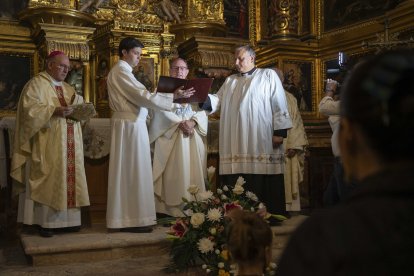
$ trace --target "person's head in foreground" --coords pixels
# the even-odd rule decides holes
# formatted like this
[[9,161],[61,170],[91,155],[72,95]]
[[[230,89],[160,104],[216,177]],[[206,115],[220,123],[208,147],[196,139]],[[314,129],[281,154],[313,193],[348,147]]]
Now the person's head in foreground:
[[341,94],[341,116],[339,140],[346,175],[360,181],[366,177],[379,171],[385,167],[399,163],[413,162],[414,158],[414,73],[414,51],[391,51],[376,56],[357,65],[342,87]]
[[262,275],[269,264],[272,256],[272,241],[273,235],[270,227],[266,221],[256,213],[242,210],[233,210],[231,216],[231,221],[229,224],[227,231],[227,244],[231,259],[237,264],[238,272],[236,275]]

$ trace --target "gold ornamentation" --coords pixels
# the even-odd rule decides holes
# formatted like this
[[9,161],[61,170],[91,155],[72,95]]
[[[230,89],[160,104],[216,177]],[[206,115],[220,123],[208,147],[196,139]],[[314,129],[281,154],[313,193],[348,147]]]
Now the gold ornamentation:
[[270,5],[269,16],[269,37],[277,37],[298,36],[299,5],[298,0],[272,0]]

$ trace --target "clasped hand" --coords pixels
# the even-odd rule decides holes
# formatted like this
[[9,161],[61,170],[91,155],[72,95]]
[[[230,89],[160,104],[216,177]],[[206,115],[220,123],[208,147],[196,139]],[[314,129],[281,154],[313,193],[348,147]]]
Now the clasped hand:
[[184,120],[186,121],[182,121],[178,126],[179,129],[183,132],[184,136],[189,137],[187,136],[192,136],[194,133],[194,128],[196,124],[194,120]]
[[281,145],[283,144],[283,137],[279,136],[272,136],[272,140],[273,148],[277,148]]
[[192,96],[195,92],[195,89],[192,87],[188,89],[186,89],[185,91],[184,86],[182,86],[178,88],[174,91],[174,100],[177,99],[184,98],[188,98]]
[[67,106],[68,107],[62,106],[60,106],[55,108],[53,115],[65,118],[71,114],[73,113],[73,107]]

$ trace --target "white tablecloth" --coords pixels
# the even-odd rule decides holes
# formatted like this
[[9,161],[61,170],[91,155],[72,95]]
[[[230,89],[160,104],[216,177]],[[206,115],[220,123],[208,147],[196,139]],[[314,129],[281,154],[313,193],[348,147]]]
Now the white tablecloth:
[[[84,151],[84,156],[93,159],[98,159],[107,156],[110,150],[110,139],[111,135],[110,126],[110,118],[94,118],[85,124],[83,129]],[[1,129],[0,138],[0,188],[6,187],[7,183],[6,157],[11,155],[13,144],[13,136],[15,125],[15,117],[4,117],[0,119],[0,131]],[[3,132],[4,130],[8,130],[9,138],[10,152],[6,154],[5,144]]]
[[[110,151],[110,141],[111,135],[110,122],[110,118],[94,118],[85,124],[83,131],[84,153],[85,157],[93,159],[99,159],[108,155]],[[7,130],[9,135],[10,147],[10,152],[7,156],[11,156],[12,143],[15,124],[15,117],[4,117],[0,119],[0,131],[1,129],[0,138],[0,187],[6,187],[7,183],[6,160],[6,156],[3,130]],[[218,144],[219,120],[213,120],[209,122],[207,138],[207,147],[208,153],[218,153]]]

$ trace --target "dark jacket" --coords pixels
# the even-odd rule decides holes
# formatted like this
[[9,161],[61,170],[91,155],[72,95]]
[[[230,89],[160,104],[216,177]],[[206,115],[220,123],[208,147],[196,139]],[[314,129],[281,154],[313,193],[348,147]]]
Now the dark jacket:
[[276,275],[380,275],[414,275],[414,164],[390,168],[366,179],[356,188],[346,201],[333,208],[324,210],[317,214],[313,215],[302,224],[292,236],[280,260]]

